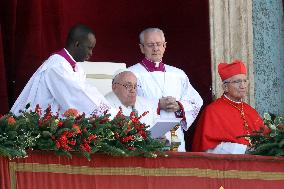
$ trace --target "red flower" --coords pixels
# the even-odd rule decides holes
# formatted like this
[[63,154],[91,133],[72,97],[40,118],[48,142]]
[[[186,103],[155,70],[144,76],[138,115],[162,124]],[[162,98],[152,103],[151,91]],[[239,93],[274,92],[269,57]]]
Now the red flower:
[[39,105],[40,104],[37,104],[35,110],[36,113],[41,116],[42,114],[42,110]]
[[16,123],[16,120],[11,116],[7,118],[7,121],[9,125],[12,125]]
[[119,139],[120,137],[118,133],[116,132],[115,131],[114,135],[116,139]]
[[55,142],[57,148],[59,149],[61,146],[59,141],[57,139]]
[[129,149],[128,150],[132,151],[136,150],[136,148],[131,146],[127,148]]
[[115,117],[118,118],[118,117],[125,118],[125,115],[124,117],[122,109],[123,108],[119,107],[119,111]]
[[62,127],[64,123],[61,121],[59,121],[57,125],[58,127]]
[[141,124],[135,127],[139,132],[140,130],[145,128],[145,125],[143,124]]
[[41,127],[43,123],[42,119],[41,121],[40,119],[38,122],[39,127]]
[[122,140],[122,142],[126,143],[127,142],[133,139],[133,136],[131,134],[130,136],[124,137]]
[[72,140],[68,142],[70,144],[74,146],[75,144],[76,146],[76,141],[74,140]]
[[88,143],[84,143],[80,145],[80,146],[83,151],[90,152],[91,150],[91,148]]
[[77,124],[73,124],[72,127],[72,128],[76,130],[76,134],[80,134],[81,133],[81,129],[80,128]]
[[127,130],[124,131],[125,135],[126,134],[133,128],[129,125],[128,124]]
[[150,112],[148,111],[145,112],[140,116],[137,118],[140,119],[145,116]]
[[101,121],[100,119],[100,124],[107,123],[109,121],[108,117],[103,118]]
[[132,112],[130,113],[130,117],[131,117],[135,118],[136,116],[136,112]]
[[69,109],[66,111],[65,111],[63,115],[66,117],[76,117],[80,114],[79,113],[76,109],[71,108]]
[[147,138],[147,135],[145,131],[141,130],[140,132],[139,130],[139,134],[145,139]]
[[66,135],[66,137],[70,138],[74,136],[76,134],[73,132],[66,131],[65,130],[64,135]]
[[88,138],[89,143],[90,142],[96,139],[98,137],[94,134],[90,134]]
[[55,142],[57,148],[60,149],[60,148],[66,151],[69,151],[73,149],[68,145],[70,145],[74,146],[76,143],[76,141],[74,140],[70,140],[71,136],[72,138],[74,134],[72,133],[74,132],[64,131],[66,132],[62,133],[61,137],[60,135],[59,137]]

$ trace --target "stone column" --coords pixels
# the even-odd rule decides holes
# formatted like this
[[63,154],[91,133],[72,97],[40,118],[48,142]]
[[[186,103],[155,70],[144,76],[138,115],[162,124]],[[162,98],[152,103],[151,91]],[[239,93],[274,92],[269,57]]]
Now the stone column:
[[284,21],[282,0],[267,0],[263,1],[257,0],[253,0],[253,19],[254,41],[254,51],[255,89],[256,110],[262,115],[265,111],[284,116]]

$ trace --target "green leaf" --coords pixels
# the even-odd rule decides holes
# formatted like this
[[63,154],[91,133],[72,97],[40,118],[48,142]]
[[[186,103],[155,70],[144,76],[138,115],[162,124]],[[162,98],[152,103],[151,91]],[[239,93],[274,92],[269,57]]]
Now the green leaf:
[[264,113],[264,116],[263,116],[265,120],[269,120],[270,122],[271,118],[271,117],[269,113]]

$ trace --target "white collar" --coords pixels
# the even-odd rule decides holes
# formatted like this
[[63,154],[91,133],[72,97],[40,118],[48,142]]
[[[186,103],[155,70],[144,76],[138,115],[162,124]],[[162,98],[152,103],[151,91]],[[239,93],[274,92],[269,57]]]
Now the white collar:
[[235,103],[239,103],[238,104],[243,102],[242,101],[241,99],[240,103],[239,101],[235,101],[231,99],[227,96],[224,94],[224,97],[230,101]]
[[68,51],[68,49],[67,51],[64,47],[64,49],[71,59],[75,62],[76,62],[73,57],[72,57]]

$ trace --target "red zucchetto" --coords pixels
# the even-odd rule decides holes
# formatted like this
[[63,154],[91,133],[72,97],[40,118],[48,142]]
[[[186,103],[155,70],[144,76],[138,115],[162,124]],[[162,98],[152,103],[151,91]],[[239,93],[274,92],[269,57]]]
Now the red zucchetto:
[[247,73],[246,68],[243,62],[239,60],[236,60],[231,63],[220,63],[218,66],[218,72],[222,80],[223,81],[235,75],[240,74],[245,74]]

